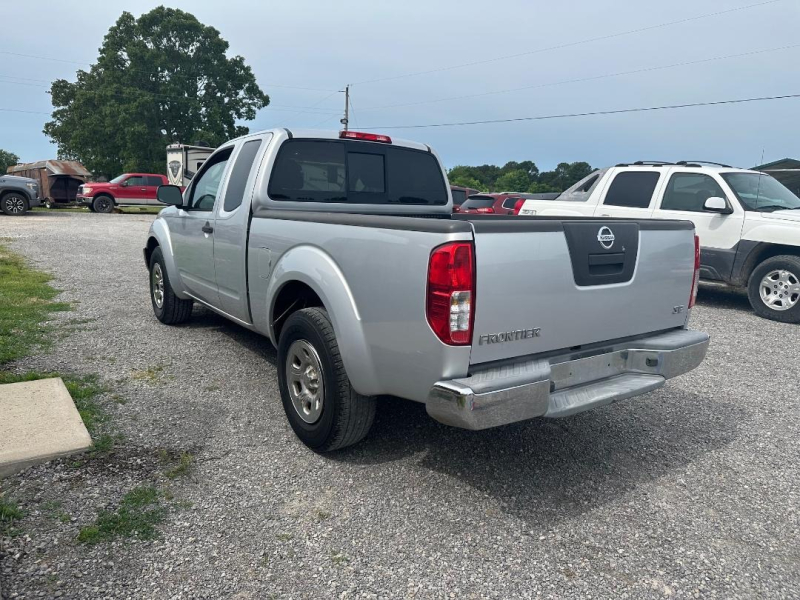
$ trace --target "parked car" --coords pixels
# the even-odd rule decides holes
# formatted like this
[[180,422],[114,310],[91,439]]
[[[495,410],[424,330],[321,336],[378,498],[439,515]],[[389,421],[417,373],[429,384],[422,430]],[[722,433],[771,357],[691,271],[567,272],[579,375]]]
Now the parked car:
[[478,194],[480,190],[459,186],[450,185],[453,207],[453,212],[459,212],[459,208],[466,200],[468,196]]
[[116,206],[144,205],[160,205],[157,199],[157,190],[160,185],[166,185],[168,181],[165,175],[146,173],[127,173],[119,176],[106,183],[88,183],[79,187],[77,195],[77,202],[81,205],[87,205],[92,212],[108,213],[112,212]]
[[454,215],[444,168],[429,146],[370,133],[298,131],[281,128],[249,135],[224,144],[209,157],[183,194],[178,186],[159,187],[159,199],[169,206],[153,221],[144,249],[154,315],[165,325],[189,320],[195,302],[269,338],[277,347],[277,370],[284,411],[299,439],[318,452],[355,444],[367,434],[375,415],[377,396],[386,395],[423,402],[430,416],[451,426],[482,429],[535,417],[562,417],[654,390],[668,379],[697,367],[706,353],[709,336],[686,328],[696,292],[697,241],[689,221],[523,219],[513,216]]
[[486,193],[469,196],[461,206],[459,212],[469,214],[488,214],[507,215],[514,214],[514,209],[518,202],[522,200],[520,196],[516,194],[508,194]]
[[0,209],[4,214],[16,216],[25,214],[28,210],[41,204],[39,185],[35,180],[28,177],[24,177],[9,175],[0,175]]
[[800,323],[800,199],[774,178],[765,173],[699,161],[684,161],[677,163],[632,163],[595,171],[556,200],[550,201],[527,200],[520,208],[519,215],[594,216],[632,218],[687,219],[694,223],[701,243],[700,276],[703,280],[746,289],[752,309],[762,317],[784,322]]
[[10,174],[31,178],[37,181],[42,202],[47,208],[52,208],[71,204],[75,202],[78,188],[91,177],[91,173],[78,161],[54,160],[45,160],[32,163],[23,163],[7,168]]

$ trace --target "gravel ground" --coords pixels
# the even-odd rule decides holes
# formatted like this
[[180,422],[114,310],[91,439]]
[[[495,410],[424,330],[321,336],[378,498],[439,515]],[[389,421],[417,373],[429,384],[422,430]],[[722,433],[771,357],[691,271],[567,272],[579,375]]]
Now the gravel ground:
[[[6,597],[223,598],[574,598],[797,598],[800,592],[798,390],[800,328],[756,318],[742,294],[713,288],[702,289],[692,324],[714,338],[706,362],[693,372],[644,397],[558,421],[533,421],[477,433],[448,428],[428,418],[421,404],[382,399],[374,430],[360,445],[325,457],[310,452],[294,437],[284,417],[277,388],[274,351],[267,340],[199,308],[187,327],[161,326],[152,315],[141,249],[152,216],[45,213],[0,219],[0,236],[14,238],[9,246],[55,276],[55,283],[76,308],[59,319],[93,319],[55,344],[52,352],[14,364],[15,370],[51,369],[66,373],[96,373],[114,391],[102,399],[125,442],[113,453],[78,466],[68,459],[37,467],[2,482],[2,488],[26,511],[19,536],[6,540],[0,556],[0,581]],[[156,541],[123,540],[91,546],[75,543],[76,534],[104,507],[115,506],[126,491],[143,482],[153,482],[173,497]],[[196,459],[188,476],[166,480],[158,449],[172,456],[188,450]],[[55,500],[66,518],[51,515]]]

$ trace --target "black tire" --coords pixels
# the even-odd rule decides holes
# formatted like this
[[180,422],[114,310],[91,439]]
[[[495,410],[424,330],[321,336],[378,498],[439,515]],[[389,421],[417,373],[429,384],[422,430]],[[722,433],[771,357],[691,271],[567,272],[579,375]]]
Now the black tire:
[[5,214],[11,216],[20,216],[25,214],[28,210],[29,206],[27,198],[22,194],[13,191],[5,193],[0,200],[0,209]]
[[[800,257],[791,255],[780,255],[765,260],[754,269],[750,276],[748,286],[748,297],[754,311],[761,317],[785,323],[800,323],[800,291],[796,291],[800,285]],[[774,280],[770,286],[763,285],[765,291],[769,288],[773,296],[777,292],[779,296],[771,307],[762,297],[762,284],[770,274],[784,272],[789,274],[787,281]],[[787,307],[781,310],[781,305]]]
[[[376,409],[376,398],[360,395],[353,388],[345,371],[333,328],[326,311],[321,308],[305,308],[290,315],[282,329],[278,346],[278,373],[279,387],[285,412],[292,428],[301,441],[316,452],[326,452],[343,448],[359,442],[367,435],[374,421]],[[286,368],[290,346],[297,341],[304,341],[311,345],[318,356],[322,369],[323,397],[321,414],[313,424],[303,420],[294,406],[289,392]]]
[[[171,286],[161,248],[156,246],[151,255],[149,265],[149,282],[151,302],[155,316],[160,322],[170,325],[174,325],[186,322],[191,316],[193,303],[191,299],[183,300],[176,296]],[[154,276],[159,269],[163,280],[163,299],[159,307],[155,292],[156,285]]]
[[104,213],[108,214],[113,212],[115,204],[113,198],[105,194],[100,194],[95,196],[92,202],[92,207],[94,210],[94,212],[100,213]]
[[87,207],[90,212],[95,212],[95,210],[93,206],[93,204],[88,204]]

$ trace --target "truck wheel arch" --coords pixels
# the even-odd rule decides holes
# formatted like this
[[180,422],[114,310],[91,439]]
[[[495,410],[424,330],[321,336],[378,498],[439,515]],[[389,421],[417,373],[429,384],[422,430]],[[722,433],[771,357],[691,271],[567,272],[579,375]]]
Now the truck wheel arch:
[[266,308],[268,335],[277,348],[281,324],[293,311],[292,303],[298,298],[294,294],[301,293],[300,302],[296,302],[296,308],[304,308],[301,302],[312,302],[326,310],[334,330],[346,371],[355,391],[365,396],[378,395],[380,391],[359,312],[352,294],[344,275],[331,257],[318,247],[306,245],[293,248],[284,254],[273,269],[266,294],[269,304]]
[[775,256],[784,255],[789,255],[800,256],[800,246],[796,246],[759,242],[753,244],[752,248],[741,257],[737,257],[736,265],[734,267],[733,279],[732,284],[747,287],[751,275],[758,265],[764,261]]

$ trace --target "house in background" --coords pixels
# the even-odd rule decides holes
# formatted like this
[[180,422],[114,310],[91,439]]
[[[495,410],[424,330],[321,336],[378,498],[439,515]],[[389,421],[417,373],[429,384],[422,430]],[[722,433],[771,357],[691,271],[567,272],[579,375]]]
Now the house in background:
[[31,163],[22,163],[8,168],[8,173],[12,175],[27,177],[34,179],[39,183],[41,197],[45,205],[50,208],[55,206],[76,202],[77,188],[91,178],[91,174],[79,161],[53,160],[45,160]]
[[788,158],[779,160],[762,165],[753,167],[753,170],[760,171],[768,173],[789,189],[796,195],[800,196],[800,160]]

